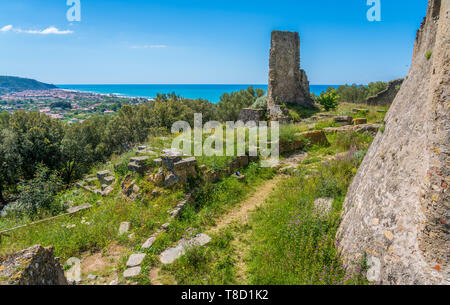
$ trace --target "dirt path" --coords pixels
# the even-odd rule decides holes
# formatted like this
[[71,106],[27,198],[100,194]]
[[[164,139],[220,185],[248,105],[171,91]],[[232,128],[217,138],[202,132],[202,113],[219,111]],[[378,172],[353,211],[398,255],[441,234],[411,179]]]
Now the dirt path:
[[160,270],[160,268],[158,267],[156,267],[150,270],[149,278],[150,276],[150,281],[152,285],[163,285],[163,284],[160,280],[159,274]]
[[230,212],[222,217],[220,221],[212,228],[205,233],[216,233],[220,231],[231,224],[231,223],[236,222],[240,224],[247,223],[249,213],[254,210],[259,206],[262,205],[268,196],[276,186],[283,176],[277,175],[273,179],[266,182],[263,185],[259,186],[257,191],[250,197],[243,202],[243,203],[236,207]]
[[[235,232],[235,238],[232,243],[233,246],[236,250],[236,259],[237,279],[240,285],[247,283],[247,265],[245,261],[249,248],[249,241],[251,230],[248,226],[248,220],[250,213],[263,204],[282,179],[286,177],[285,175],[279,174],[272,179],[257,187],[257,191],[225,215],[220,218],[216,225],[205,232],[207,234],[213,234],[219,232],[233,224],[237,224],[240,229]],[[281,167],[285,167],[288,166],[296,168],[300,162],[306,158],[306,154],[302,152],[297,152],[281,162]],[[156,267],[149,272],[150,280],[153,285],[163,285],[160,273],[160,268]]]

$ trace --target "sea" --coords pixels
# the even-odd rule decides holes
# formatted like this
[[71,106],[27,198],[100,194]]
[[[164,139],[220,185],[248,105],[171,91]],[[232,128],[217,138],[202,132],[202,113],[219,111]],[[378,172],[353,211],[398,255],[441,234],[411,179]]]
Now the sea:
[[[69,85],[57,85],[59,88],[87,92],[102,94],[113,94],[122,97],[141,97],[150,99],[155,98],[157,94],[174,93],[183,97],[193,99],[201,98],[216,103],[220,101],[220,97],[225,93],[229,93],[247,88],[251,86],[255,88],[260,88],[267,92],[267,85],[249,84],[238,84],[234,85],[226,84],[185,84],[146,84],[102,85],[90,85],[86,84],[80,85]],[[318,95],[322,92],[326,91],[328,87],[338,88],[338,85],[310,85],[310,92]]]

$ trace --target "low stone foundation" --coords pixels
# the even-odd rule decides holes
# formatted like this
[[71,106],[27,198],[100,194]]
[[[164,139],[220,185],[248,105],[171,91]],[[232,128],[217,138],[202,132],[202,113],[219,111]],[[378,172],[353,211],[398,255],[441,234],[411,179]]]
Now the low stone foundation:
[[391,105],[395,98],[400,88],[403,83],[404,79],[398,79],[389,82],[387,88],[376,95],[368,98],[366,103],[369,105],[376,106],[386,106]]

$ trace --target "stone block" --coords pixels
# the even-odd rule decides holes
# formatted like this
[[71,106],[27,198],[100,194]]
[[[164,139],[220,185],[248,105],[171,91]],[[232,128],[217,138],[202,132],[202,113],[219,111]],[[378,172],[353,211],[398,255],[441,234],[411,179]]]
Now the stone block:
[[144,249],[149,249],[156,240],[156,237],[150,237],[150,238],[145,241],[145,243],[140,247]]
[[160,258],[161,263],[166,264],[170,264],[180,257],[185,254],[186,250],[196,247],[204,246],[212,240],[208,235],[204,234],[200,234],[190,240],[181,240],[176,247],[171,248],[167,249],[161,253]]
[[141,264],[144,259],[146,255],[145,253],[139,253],[137,254],[132,254],[129,258],[126,264],[127,267],[135,267],[141,265]]
[[131,267],[133,268],[126,269],[123,274],[123,277],[126,278],[130,278],[139,276],[139,275],[141,271],[141,267]]
[[97,172],[97,177],[99,181],[103,184],[104,178],[108,176],[111,176],[111,172],[108,170],[103,170],[105,171],[101,171]]
[[296,134],[296,136],[302,137],[308,140],[311,144],[316,145],[328,145],[329,143],[323,130],[312,130],[314,131],[309,131]]
[[337,116],[339,117],[335,117],[334,120],[335,122],[341,125],[351,125],[353,121],[353,118],[350,116]]
[[131,223],[129,222],[123,222],[120,224],[119,231],[119,235],[125,234],[128,233],[129,230],[131,226]]
[[195,157],[191,157],[179,161],[175,163],[173,163],[173,169],[178,170],[185,169],[189,167],[195,167],[197,163],[197,161]]
[[367,123],[367,119],[365,118],[356,118],[353,120],[353,124],[356,125],[368,124]]
[[67,209],[67,213],[75,213],[79,211],[91,208],[93,206],[90,204],[84,204],[86,205],[82,205],[73,207]]
[[112,191],[113,193],[114,188],[112,186],[108,186],[105,190],[101,192],[102,197],[103,196],[108,196]]
[[131,161],[129,162],[134,163],[142,167],[146,167],[147,165],[147,161],[151,158],[148,156],[140,156],[138,157],[134,157],[129,160]]

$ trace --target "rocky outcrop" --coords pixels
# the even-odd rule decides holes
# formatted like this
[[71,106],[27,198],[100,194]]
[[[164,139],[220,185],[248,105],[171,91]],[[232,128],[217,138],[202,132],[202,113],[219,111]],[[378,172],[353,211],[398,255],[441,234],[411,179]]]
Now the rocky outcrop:
[[268,100],[268,108],[272,116],[272,109],[275,105],[279,105],[285,103],[297,104],[307,107],[313,107],[313,102],[310,96],[309,87],[309,83],[305,71],[300,69],[300,40],[298,32],[276,31],[272,31],[269,65]]
[[385,130],[378,133],[349,189],[344,204],[343,218],[338,233],[338,240],[344,261],[347,266],[358,263],[366,256],[369,269],[367,273],[368,280],[388,284],[449,284],[448,246],[449,236],[449,228],[450,138],[450,107],[449,103],[450,45],[449,1],[430,0],[426,18],[417,34],[411,68],[385,119]]
[[64,275],[64,271],[58,259],[54,256],[52,247],[45,248],[39,245],[35,245],[35,246],[12,255],[0,262],[0,285],[67,285],[68,283]]
[[386,89],[373,96],[368,98],[366,102],[368,105],[377,106],[387,106],[391,105],[400,89],[404,79],[398,79],[389,82]]

